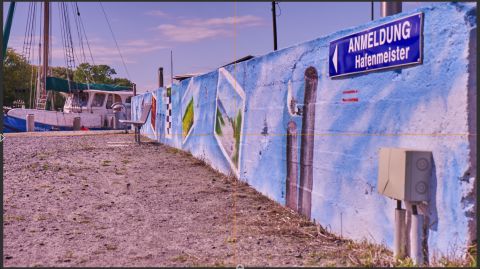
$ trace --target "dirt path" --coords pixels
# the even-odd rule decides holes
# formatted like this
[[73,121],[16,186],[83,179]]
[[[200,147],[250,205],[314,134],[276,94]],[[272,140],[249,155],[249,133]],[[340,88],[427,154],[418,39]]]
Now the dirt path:
[[216,172],[201,161],[188,154],[144,138],[141,146],[134,144],[132,135],[58,136],[9,136],[4,140],[3,217],[3,266],[89,266],[234,266],[236,244],[236,264],[247,266],[349,266],[357,264],[388,265],[381,257],[391,253],[382,247],[372,247],[369,253],[362,245],[335,238],[320,227],[267,198],[243,183],[237,182],[237,242],[235,242],[235,185],[232,179]]

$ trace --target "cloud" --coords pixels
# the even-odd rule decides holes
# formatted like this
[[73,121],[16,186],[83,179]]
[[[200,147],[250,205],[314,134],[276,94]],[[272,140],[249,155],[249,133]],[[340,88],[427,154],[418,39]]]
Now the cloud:
[[[172,48],[169,46],[161,45],[159,41],[153,39],[149,40],[145,39],[139,40],[128,40],[119,42],[119,46],[125,63],[137,63],[137,55],[163,49]],[[88,39],[95,64],[106,64],[110,65],[114,63],[117,64],[122,61],[117,48],[112,40],[106,40],[98,38]],[[65,66],[65,53],[61,40],[53,36],[52,39],[52,58],[63,66]],[[23,37],[17,36],[12,36],[8,46],[14,48],[17,53],[22,53],[23,43]],[[74,52],[75,64],[77,65],[85,61],[83,54],[75,40],[74,43]],[[32,45],[30,60],[33,64],[38,64],[38,43],[37,43]],[[84,43],[84,51],[86,59],[90,64],[92,64],[90,52],[87,45]],[[38,41],[38,37],[35,39]]]
[[235,17],[219,18],[214,18],[205,20],[197,19],[185,20],[180,23],[187,25],[197,26],[210,27],[220,27],[226,25],[233,25],[236,23],[238,28],[245,25],[252,26],[259,25],[263,24],[263,18],[258,17],[251,15],[244,15],[246,16],[237,17],[235,21]]
[[140,39],[137,39],[133,40],[129,40],[121,43],[120,45],[123,46],[150,46],[150,45],[155,42],[150,41],[152,40]]
[[151,10],[144,13],[151,16],[157,16],[164,17],[168,19],[172,18],[172,16],[171,15],[158,10]]
[[[233,17],[220,18],[202,19],[195,18],[181,21],[179,25],[163,24],[151,29],[156,29],[161,30],[164,38],[169,41],[182,42],[197,42],[202,39],[209,38],[214,38],[222,36],[232,36],[233,34],[232,26],[236,24],[237,28],[251,27],[264,24],[263,18],[258,17],[251,15],[245,15],[237,18]],[[230,31],[224,28],[229,25]]]
[[145,13],[145,14],[155,16],[164,16],[169,15],[161,11],[157,10],[151,10],[146,12]]
[[162,30],[162,34],[166,37],[166,39],[170,41],[181,42],[196,42],[202,39],[207,38],[211,38],[219,36],[226,36],[233,35],[232,31],[221,29],[209,29],[205,27],[192,27],[188,26],[184,27],[165,24],[166,25],[161,25],[155,28]]

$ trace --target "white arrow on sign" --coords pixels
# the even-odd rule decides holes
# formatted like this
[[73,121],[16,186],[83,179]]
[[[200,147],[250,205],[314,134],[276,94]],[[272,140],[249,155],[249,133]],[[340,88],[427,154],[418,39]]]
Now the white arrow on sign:
[[335,51],[333,56],[332,61],[334,65],[336,73],[337,71],[338,73],[337,68],[337,63],[338,65],[337,60],[337,53],[338,45],[336,45]]
[[5,137],[4,138],[3,134],[0,134],[0,142],[2,142],[3,141]]

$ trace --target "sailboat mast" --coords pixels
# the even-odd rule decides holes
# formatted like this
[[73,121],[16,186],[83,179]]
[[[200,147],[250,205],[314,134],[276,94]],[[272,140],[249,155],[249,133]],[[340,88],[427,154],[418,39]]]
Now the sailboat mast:
[[49,56],[48,58],[49,46],[49,21],[50,15],[49,17],[50,9],[49,11],[50,3],[48,2],[44,2],[44,27],[43,58],[43,86],[44,94],[47,94],[46,87],[46,81],[48,73],[48,62]]

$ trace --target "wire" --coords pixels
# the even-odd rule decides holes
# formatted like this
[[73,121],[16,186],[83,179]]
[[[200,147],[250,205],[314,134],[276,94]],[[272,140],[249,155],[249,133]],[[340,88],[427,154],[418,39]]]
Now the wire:
[[89,44],[88,39],[86,35],[85,28],[84,30],[83,22],[80,16],[79,7],[78,9],[78,4],[76,3],[77,8],[77,12],[79,17],[81,27],[83,30],[87,44],[87,45],[89,49],[93,65],[95,65],[93,57]]
[[277,17],[281,16],[281,9],[279,3],[280,2],[275,2],[275,3],[278,7],[280,11],[280,14],[275,17]]
[[113,37],[118,50],[121,57],[122,61],[124,65],[128,76],[130,81],[131,81],[131,79],[127,68],[123,59],[123,57],[118,46],[117,42],[115,38],[112,30],[107,17],[102,4],[103,3],[99,2],[102,8],[102,10],[104,14],[107,21],[107,25],[108,24]]

